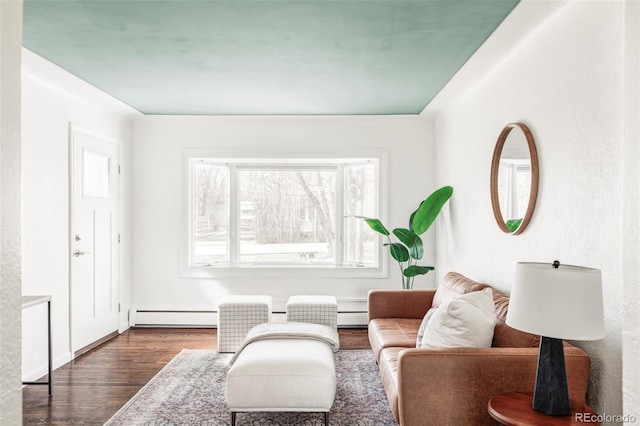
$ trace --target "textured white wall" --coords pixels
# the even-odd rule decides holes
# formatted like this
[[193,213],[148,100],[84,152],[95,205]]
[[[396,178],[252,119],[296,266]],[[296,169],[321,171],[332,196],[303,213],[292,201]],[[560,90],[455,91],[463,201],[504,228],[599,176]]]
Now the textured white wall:
[[22,397],[20,373],[21,369],[21,304],[20,239],[21,235],[20,204],[21,141],[20,130],[20,79],[22,31],[22,1],[0,2],[0,64],[2,68],[0,75],[0,349],[0,424],[8,426],[22,425]]
[[[23,124],[22,128],[23,146],[23,294],[52,294],[53,352],[54,366],[58,366],[70,360],[69,310],[69,122],[91,131],[123,142],[120,155],[124,166],[121,180],[123,239],[121,246],[121,292],[123,307],[128,307],[130,280],[130,220],[131,198],[130,187],[131,127],[132,117],[142,115],[35,54],[25,49],[23,53]],[[26,381],[46,373],[46,310],[44,306],[25,310],[23,316],[23,376]],[[127,327],[126,308],[120,323]]]
[[[480,63],[486,68],[460,74],[469,78],[461,92],[439,101],[440,111],[426,111],[435,117],[437,184],[452,184],[456,192],[447,218],[438,235],[438,275],[454,270],[509,291],[517,261],[559,261],[563,263],[600,268],[603,274],[606,338],[600,341],[576,343],[589,353],[593,363],[588,400],[600,413],[612,415],[622,414],[623,246],[623,99],[624,3],[604,1],[544,2],[526,1],[521,3],[467,66]],[[510,236],[499,231],[492,214],[489,190],[490,163],[494,146],[503,125],[520,120],[530,127],[535,138],[540,161],[540,185],[537,205],[530,226],[520,236]],[[499,56],[490,60],[481,60],[496,45],[502,46]]]
[[640,20],[640,2],[628,0],[625,5],[625,78],[624,94],[625,98],[624,149],[624,246],[624,312],[623,345],[623,375],[624,409],[625,413],[635,413],[636,422],[640,421],[640,351],[640,261],[640,220],[640,150]]
[[[149,309],[214,309],[220,297],[226,294],[266,293],[281,301],[296,293],[330,293],[342,298],[366,300],[367,291],[372,288],[401,288],[397,268],[390,268],[390,277],[383,279],[298,277],[294,274],[273,272],[269,277],[245,270],[221,279],[188,279],[180,277],[180,258],[184,228],[184,190],[182,148],[205,148],[246,150],[286,156],[290,151],[331,156],[345,149],[388,149],[388,161],[389,213],[388,226],[404,226],[411,212],[434,189],[433,146],[426,141],[425,120],[418,116],[370,117],[178,117],[148,116],[137,119],[134,128],[134,150],[133,269],[132,297],[134,306]],[[435,235],[430,234],[425,259],[434,259]],[[433,287],[433,276],[416,281],[416,287]]]

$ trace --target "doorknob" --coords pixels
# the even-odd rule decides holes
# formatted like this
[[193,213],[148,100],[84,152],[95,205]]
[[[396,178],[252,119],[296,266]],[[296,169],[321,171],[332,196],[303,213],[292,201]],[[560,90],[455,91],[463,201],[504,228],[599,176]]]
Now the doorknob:
[[91,253],[89,252],[84,252],[76,249],[74,253],[73,253],[75,257],[78,257],[82,255],[89,254]]

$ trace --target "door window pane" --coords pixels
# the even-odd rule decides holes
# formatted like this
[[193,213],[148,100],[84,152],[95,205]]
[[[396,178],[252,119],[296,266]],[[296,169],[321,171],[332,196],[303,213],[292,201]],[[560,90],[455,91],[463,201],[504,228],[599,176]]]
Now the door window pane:
[[110,198],[109,164],[110,158],[103,154],[84,149],[82,152],[82,170],[83,174],[82,178],[83,196],[91,197]]

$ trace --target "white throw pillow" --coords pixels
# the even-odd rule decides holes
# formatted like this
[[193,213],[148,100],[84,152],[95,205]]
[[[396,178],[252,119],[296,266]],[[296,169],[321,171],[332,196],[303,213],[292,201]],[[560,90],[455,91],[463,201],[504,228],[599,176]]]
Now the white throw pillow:
[[427,312],[424,317],[418,330],[418,332],[416,340],[416,347],[418,348],[422,347],[422,342],[424,334],[427,324],[431,317],[435,312],[437,308],[433,307],[427,311]]
[[487,288],[481,291],[472,292],[461,295],[439,306],[428,319],[420,347],[491,347],[496,321],[496,312],[491,288]]

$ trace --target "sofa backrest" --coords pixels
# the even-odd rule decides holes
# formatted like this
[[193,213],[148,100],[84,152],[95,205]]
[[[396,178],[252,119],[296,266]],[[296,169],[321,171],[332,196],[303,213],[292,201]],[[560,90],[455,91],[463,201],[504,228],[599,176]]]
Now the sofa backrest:
[[492,345],[494,347],[539,347],[540,337],[535,335],[517,330],[510,327],[505,323],[509,302],[509,297],[504,293],[491,287],[490,285],[474,281],[456,272],[449,272],[445,276],[436,291],[433,300],[432,307],[436,307],[450,300],[459,295],[475,291],[479,291],[488,287],[492,288],[494,303],[496,307],[497,319]]

